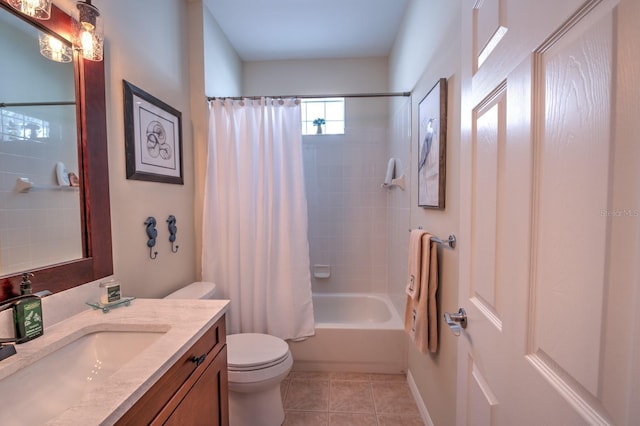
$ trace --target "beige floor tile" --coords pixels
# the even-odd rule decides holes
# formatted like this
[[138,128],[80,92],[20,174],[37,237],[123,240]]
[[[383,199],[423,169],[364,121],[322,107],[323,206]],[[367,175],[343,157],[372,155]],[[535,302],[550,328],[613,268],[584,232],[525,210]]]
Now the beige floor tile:
[[411,416],[389,415],[381,415],[377,417],[378,422],[378,426],[424,426],[425,424],[422,420],[420,416]]
[[290,381],[284,405],[285,410],[316,411],[328,411],[329,389],[329,383],[321,380],[302,380],[294,379]]
[[326,372],[317,372],[305,371],[297,372],[298,371],[291,373],[293,374],[292,379],[309,380],[316,380],[329,381],[330,373]]
[[329,411],[334,412],[363,413],[375,413],[371,389],[371,385],[367,382],[332,381],[330,387]]
[[286,411],[283,426],[328,426],[328,412],[316,412],[294,411]]
[[375,415],[371,414],[338,413],[329,413],[329,426],[377,426],[378,424]]
[[284,379],[280,384],[281,397],[282,401],[285,401],[286,396],[287,392],[290,382],[290,380]]
[[387,374],[375,373],[370,375],[370,380],[373,382],[406,382],[406,375],[402,374]]
[[373,396],[375,408],[377,414],[386,414],[419,415],[418,409],[412,394],[407,383],[395,382],[374,383],[372,385]]
[[330,377],[331,381],[367,381],[367,382],[371,380],[371,374],[367,373],[340,372],[331,372]]
[[280,384],[286,416],[284,426],[293,426],[424,426],[416,403],[403,374],[377,374],[346,372],[305,372],[293,372]]

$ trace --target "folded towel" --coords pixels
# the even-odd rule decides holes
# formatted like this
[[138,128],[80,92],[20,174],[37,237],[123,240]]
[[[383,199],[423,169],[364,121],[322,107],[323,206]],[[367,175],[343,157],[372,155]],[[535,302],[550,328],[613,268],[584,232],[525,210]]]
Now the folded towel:
[[421,266],[422,244],[422,238],[426,232],[421,229],[415,229],[411,231],[409,240],[408,263],[408,274],[406,288],[406,294],[415,300],[419,298],[420,294],[420,282]]
[[417,300],[407,295],[405,314],[405,329],[416,345],[419,351],[423,353],[432,352],[436,352],[438,347],[437,308],[438,272],[437,246],[435,242],[430,241],[431,235],[427,233],[421,237],[422,246],[421,255],[420,281],[418,286],[420,287],[420,294]]

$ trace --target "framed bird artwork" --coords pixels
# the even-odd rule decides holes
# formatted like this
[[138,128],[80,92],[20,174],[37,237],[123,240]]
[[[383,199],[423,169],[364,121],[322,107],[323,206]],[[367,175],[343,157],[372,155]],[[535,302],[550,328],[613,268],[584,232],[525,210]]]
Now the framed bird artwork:
[[418,157],[418,205],[425,208],[444,209],[445,205],[446,152],[447,82],[446,78],[441,78],[420,102],[418,106]]

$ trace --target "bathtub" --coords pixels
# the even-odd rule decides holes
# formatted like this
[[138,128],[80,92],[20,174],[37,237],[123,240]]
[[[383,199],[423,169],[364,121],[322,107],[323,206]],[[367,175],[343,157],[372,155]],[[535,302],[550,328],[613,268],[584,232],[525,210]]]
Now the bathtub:
[[405,336],[401,319],[387,296],[383,294],[343,293],[315,293],[313,297],[315,324],[315,335],[302,341],[288,342],[294,359],[293,371],[340,371],[378,373],[402,373],[406,372],[407,344],[408,340]]

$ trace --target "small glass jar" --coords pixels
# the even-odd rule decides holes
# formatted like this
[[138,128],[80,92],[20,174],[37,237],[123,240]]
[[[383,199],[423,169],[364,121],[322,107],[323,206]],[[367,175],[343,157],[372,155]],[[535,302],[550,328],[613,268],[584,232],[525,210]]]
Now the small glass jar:
[[110,279],[106,281],[100,282],[99,287],[103,289],[101,291],[100,302],[102,305],[106,305],[114,303],[120,301],[121,297],[121,286],[119,282],[115,279]]

